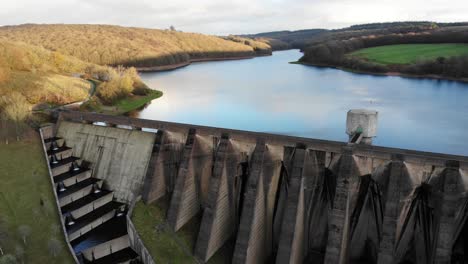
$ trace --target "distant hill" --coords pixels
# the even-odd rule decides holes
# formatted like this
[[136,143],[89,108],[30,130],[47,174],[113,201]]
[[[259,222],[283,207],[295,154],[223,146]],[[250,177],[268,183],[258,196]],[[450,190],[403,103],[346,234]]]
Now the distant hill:
[[[242,57],[256,55],[255,45],[247,45],[243,42],[236,42],[218,37],[194,33],[185,33],[172,30],[162,30],[103,25],[64,25],[60,24],[50,25],[42,25],[29,24],[25,25],[0,27],[0,38],[15,41],[21,41],[32,45],[41,46],[48,50],[57,51],[63,54],[73,56],[87,62],[103,65],[118,65],[142,67],[162,66],[186,62],[198,59]],[[270,47],[260,50],[260,53],[271,52]]]
[[[345,40],[353,38],[377,35],[400,34],[416,33],[430,31],[439,29],[458,28],[468,26],[468,22],[450,23],[440,23],[425,21],[419,22],[399,22],[375,23],[356,25],[340,29],[329,30],[325,29],[309,29],[294,31],[284,31],[268,32],[255,34],[245,35],[247,37],[262,41],[262,39],[270,42],[273,50],[284,49],[286,44],[290,48],[304,49],[308,46],[323,42],[335,40]],[[274,44],[276,40],[277,45]]]
[[281,31],[258,33],[259,34],[243,35],[246,37],[252,38],[260,41],[264,41],[270,44],[273,50],[278,50],[292,48],[299,48],[303,47],[304,43],[308,41],[318,35],[328,32],[328,30],[324,29],[306,29],[308,30],[286,31]]

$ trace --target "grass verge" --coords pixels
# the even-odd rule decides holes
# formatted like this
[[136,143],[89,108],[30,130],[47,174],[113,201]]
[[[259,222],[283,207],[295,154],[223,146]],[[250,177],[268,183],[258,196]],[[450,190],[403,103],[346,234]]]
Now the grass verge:
[[[72,257],[67,249],[60,226],[60,222],[51,187],[46,163],[38,134],[31,131],[28,139],[18,142],[11,142],[7,145],[0,141],[0,216],[6,224],[10,234],[6,244],[5,253],[15,255],[16,247],[20,245],[24,250],[24,263],[73,263]],[[57,239],[61,245],[61,250],[57,257],[53,257],[49,249],[48,244],[51,238]],[[30,227],[31,233],[27,236],[25,245],[17,230],[22,224]]]
[[157,98],[161,97],[163,93],[161,91],[153,90],[149,90],[151,91],[147,94],[149,95],[141,96],[134,96],[127,98],[121,100],[116,103],[117,111],[117,112],[122,113],[126,113],[140,108],[144,106],[148,103]]

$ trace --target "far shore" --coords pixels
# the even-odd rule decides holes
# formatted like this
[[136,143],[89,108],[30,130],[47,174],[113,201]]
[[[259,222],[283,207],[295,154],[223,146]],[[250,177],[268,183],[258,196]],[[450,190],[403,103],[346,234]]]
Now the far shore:
[[310,66],[325,68],[331,68],[345,71],[358,74],[362,74],[378,76],[394,76],[406,78],[421,79],[425,79],[444,80],[461,82],[468,83],[468,78],[457,78],[449,77],[438,75],[426,74],[428,75],[419,75],[409,74],[398,72],[387,72],[383,73],[366,71],[361,71],[355,70],[340,66],[325,64],[311,63],[305,62],[295,61],[289,63],[294,64],[299,64],[303,65]]
[[250,59],[261,56],[271,56],[269,55],[256,55],[254,56],[248,56],[228,57],[224,57],[206,58],[192,59],[186,62],[185,62],[174,64],[160,66],[144,67],[134,67],[140,72],[158,72],[174,70],[180,68],[190,65],[191,63],[202,62],[217,61],[238,60]]

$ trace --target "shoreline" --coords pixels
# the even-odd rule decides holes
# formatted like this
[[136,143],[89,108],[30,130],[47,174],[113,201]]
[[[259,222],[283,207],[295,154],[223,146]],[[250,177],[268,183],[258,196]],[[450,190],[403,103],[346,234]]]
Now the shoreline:
[[414,79],[425,79],[438,80],[453,81],[465,83],[468,83],[468,78],[461,78],[445,77],[445,76],[429,74],[425,75],[419,75],[409,74],[398,72],[388,72],[380,73],[376,72],[364,71],[355,70],[340,66],[325,64],[312,63],[295,61],[296,62],[290,62],[290,64],[298,64],[308,66],[318,67],[325,68],[331,68],[340,70],[357,74],[369,75],[385,77],[385,76],[392,77],[390,76],[398,77]]
[[246,56],[230,57],[224,57],[204,58],[192,59],[188,60],[190,61],[173,64],[160,66],[142,67],[134,67],[136,68],[138,72],[145,72],[143,73],[152,72],[160,72],[169,71],[181,68],[188,66],[193,63],[201,62],[220,61],[239,60],[252,59],[256,57],[267,56],[271,56],[271,54],[264,54],[266,55],[261,54],[261,55]]

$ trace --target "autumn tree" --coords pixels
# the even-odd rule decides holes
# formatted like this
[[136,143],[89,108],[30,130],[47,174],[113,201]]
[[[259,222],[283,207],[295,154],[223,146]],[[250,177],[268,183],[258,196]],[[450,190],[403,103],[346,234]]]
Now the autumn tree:
[[4,120],[11,120],[15,125],[16,136],[18,142],[21,134],[21,127],[24,121],[29,117],[30,113],[30,105],[25,98],[25,97],[18,93],[13,92],[8,95],[0,98],[0,114]]

